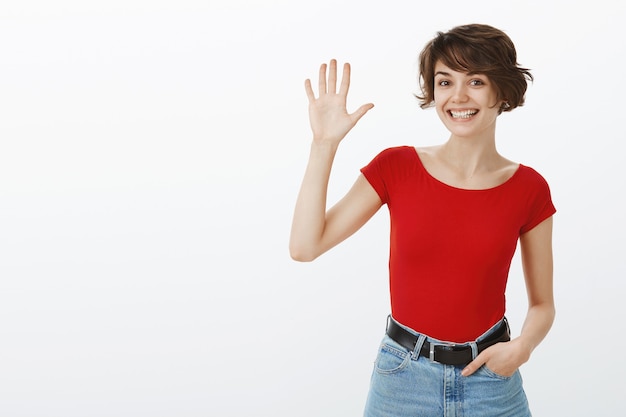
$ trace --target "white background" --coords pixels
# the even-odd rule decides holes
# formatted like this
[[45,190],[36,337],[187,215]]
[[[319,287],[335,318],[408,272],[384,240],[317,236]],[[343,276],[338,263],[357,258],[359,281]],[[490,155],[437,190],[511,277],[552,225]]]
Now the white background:
[[[433,110],[420,110],[415,99],[417,53],[435,33],[463,23],[482,22],[501,28],[516,42],[520,64],[531,68],[537,80],[529,87],[526,106],[499,117],[498,147],[505,156],[536,168],[549,181],[557,210],[554,241],[557,318],[552,332],[521,371],[535,416],[610,416],[623,410],[625,360],[622,343],[626,270],[624,258],[624,116],[626,91],[623,70],[625,5],[614,1],[438,2],[353,0],[338,2],[143,0],[73,1],[3,1],[0,21],[0,417],[175,416],[358,416],[362,412],[372,366],[389,309],[386,271],[388,221],[385,207],[356,235],[313,263],[301,264],[290,260],[287,247],[292,210],[307,157],[310,139],[303,79],[316,77],[319,64],[333,57],[354,67],[349,108],[371,101],[376,104],[342,144],[331,179],[330,204],[345,192],[365,164],[386,146],[440,144],[447,136]],[[526,300],[517,255],[510,274],[508,315],[517,334],[524,316]]]

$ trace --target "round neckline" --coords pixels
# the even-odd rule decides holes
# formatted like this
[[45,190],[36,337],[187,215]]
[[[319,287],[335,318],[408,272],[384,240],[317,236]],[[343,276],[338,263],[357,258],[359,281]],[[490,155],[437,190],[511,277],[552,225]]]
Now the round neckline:
[[428,171],[424,165],[416,148],[412,147],[416,158],[421,168],[429,178],[435,182],[444,186],[450,189],[469,192],[480,192],[496,190],[505,186],[513,180],[517,176],[521,169],[523,165],[519,162],[517,167],[511,176],[501,183],[489,188],[484,188],[474,189],[457,187],[444,182],[445,181],[440,180],[434,176]]

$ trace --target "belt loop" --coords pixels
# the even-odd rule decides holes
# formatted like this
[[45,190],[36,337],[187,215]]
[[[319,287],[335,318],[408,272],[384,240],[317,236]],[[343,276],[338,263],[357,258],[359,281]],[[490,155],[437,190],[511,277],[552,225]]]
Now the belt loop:
[[478,347],[476,342],[474,341],[475,342],[470,342],[469,344],[471,348],[472,354],[472,360],[474,360],[478,355]]
[[419,334],[417,341],[416,341],[414,349],[411,354],[413,358],[417,359],[420,355],[420,352],[423,346],[426,339],[426,336],[422,334]]

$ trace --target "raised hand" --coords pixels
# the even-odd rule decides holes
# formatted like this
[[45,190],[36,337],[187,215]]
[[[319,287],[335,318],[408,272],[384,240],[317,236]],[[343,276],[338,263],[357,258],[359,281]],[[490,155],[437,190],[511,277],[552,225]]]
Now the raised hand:
[[309,115],[314,142],[329,142],[338,144],[355,125],[362,116],[374,106],[372,103],[364,104],[351,114],[347,113],[347,95],[350,83],[350,64],[344,63],[341,83],[337,93],[337,62],[333,58],[328,67],[328,79],[326,73],[328,65],[322,64],[319,71],[318,94],[316,99],[309,78],[305,82],[305,88],[309,102]]

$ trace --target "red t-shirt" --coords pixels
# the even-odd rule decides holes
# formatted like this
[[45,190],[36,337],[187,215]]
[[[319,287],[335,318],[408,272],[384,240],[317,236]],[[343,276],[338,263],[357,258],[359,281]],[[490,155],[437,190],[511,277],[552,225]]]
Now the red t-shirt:
[[521,165],[510,179],[498,186],[482,190],[471,190],[456,188],[439,181],[427,172],[414,147],[404,146],[386,149],[360,170],[390,210],[390,246],[389,271],[392,316],[399,322],[419,332],[441,340],[460,343],[474,340],[501,319],[505,312],[505,291],[510,265],[520,235],[528,231],[555,213],[548,185],[542,176],[530,167]]

